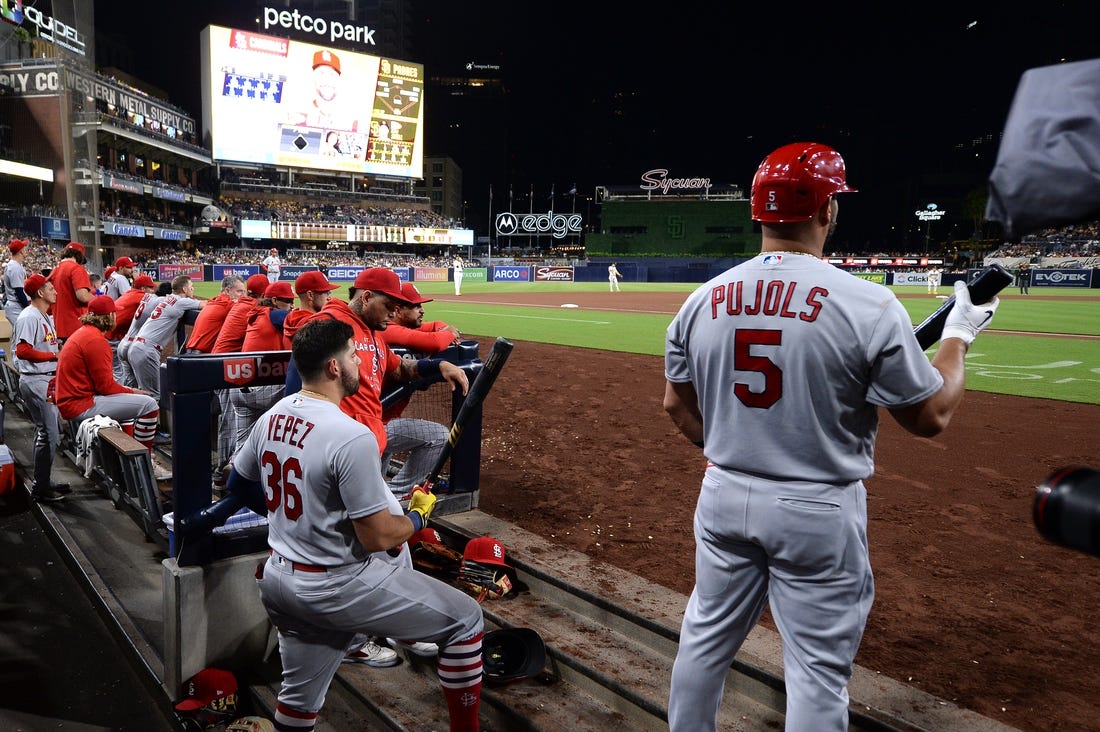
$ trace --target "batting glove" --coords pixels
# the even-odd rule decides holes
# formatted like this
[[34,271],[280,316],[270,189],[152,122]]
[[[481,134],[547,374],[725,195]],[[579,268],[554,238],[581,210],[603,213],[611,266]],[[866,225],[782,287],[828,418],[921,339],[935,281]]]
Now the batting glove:
[[409,515],[414,524],[414,530],[418,531],[426,525],[429,517],[436,503],[437,498],[434,494],[425,490],[422,487],[418,486],[412,490],[409,502]]
[[942,338],[958,338],[964,341],[967,345],[971,344],[978,334],[989,325],[999,304],[999,298],[995,297],[989,302],[977,306],[971,302],[969,291],[966,283],[960,280],[955,282],[954,305],[948,315],[942,333]]

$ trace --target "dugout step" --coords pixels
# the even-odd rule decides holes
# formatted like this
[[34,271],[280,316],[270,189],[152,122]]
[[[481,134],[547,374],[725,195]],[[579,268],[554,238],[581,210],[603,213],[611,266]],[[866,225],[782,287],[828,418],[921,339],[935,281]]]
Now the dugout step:
[[[475,536],[493,536],[506,547],[506,562],[516,568],[518,579],[529,586],[530,594],[483,603],[488,622],[533,628],[545,637],[548,654],[562,671],[564,680],[597,694],[618,696],[650,714],[658,706],[663,714],[667,709],[667,687],[687,597],[568,548],[549,545],[545,539],[477,510],[431,520],[446,542],[457,547]],[[850,688],[850,730],[958,729],[1007,732],[1013,728],[856,665]],[[786,696],[782,680],[782,646],[777,633],[758,625],[750,634],[730,669],[720,713],[720,729],[782,729]]]

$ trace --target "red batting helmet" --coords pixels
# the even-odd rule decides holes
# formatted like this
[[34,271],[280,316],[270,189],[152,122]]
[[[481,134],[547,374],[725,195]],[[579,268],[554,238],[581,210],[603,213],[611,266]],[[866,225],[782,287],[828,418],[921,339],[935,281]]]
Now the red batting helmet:
[[765,158],[756,171],[751,187],[751,215],[753,220],[768,223],[779,223],[808,221],[831,196],[843,192],[856,192],[846,182],[845,163],[837,151],[821,143],[799,142],[780,147]]

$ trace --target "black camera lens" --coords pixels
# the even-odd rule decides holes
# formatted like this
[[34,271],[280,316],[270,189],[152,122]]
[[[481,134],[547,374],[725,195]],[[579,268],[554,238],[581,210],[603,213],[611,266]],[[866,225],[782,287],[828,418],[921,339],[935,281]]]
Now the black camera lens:
[[1033,507],[1033,519],[1041,535],[1054,543],[1100,557],[1100,471],[1084,466],[1066,466],[1053,472],[1037,487]]

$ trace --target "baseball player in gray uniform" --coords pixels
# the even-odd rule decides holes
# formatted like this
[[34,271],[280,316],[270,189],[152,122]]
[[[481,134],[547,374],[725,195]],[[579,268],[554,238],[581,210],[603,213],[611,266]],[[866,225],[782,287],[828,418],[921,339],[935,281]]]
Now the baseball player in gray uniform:
[[758,167],[751,190],[751,216],[762,224],[762,253],[702,285],[688,297],[666,332],[664,407],[680,431],[703,448],[707,463],[694,518],[696,581],[685,612],[670,688],[669,721],[672,732],[714,730],[726,673],[741,645],[768,603],[783,642],[787,730],[848,730],[848,681],[875,593],[866,533],[866,494],[862,481],[871,475],[879,407],[916,436],[931,437],[943,430],[964,396],[964,358],[970,343],[992,318],[998,301],[975,307],[962,284],[931,363],[918,344],[908,314],[888,288],[855,277],[821,260],[825,243],[838,218],[837,194],[850,191],[842,158],[835,150],[819,143],[793,143],[771,153]]
[[27,275],[23,262],[25,255],[24,249],[29,245],[27,240],[13,239],[8,246],[11,257],[4,267],[3,275],[4,311],[9,323],[13,328],[21,312],[29,303],[29,296],[25,293],[23,288]]
[[362,644],[366,635],[433,641],[440,646],[437,667],[453,730],[477,730],[482,673],[481,652],[483,621],[480,605],[464,592],[407,566],[383,560],[387,550],[400,546],[425,524],[436,498],[421,489],[412,494],[407,515],[382,479],[377,442],[371,430],[340,411],[339,401],[359,388],[359,363],[350,325],[330,318],[307,322],[292,339],[292,356],[302,380],[302,390],[284,398],[263,415],[233,459],[228,489],[268,516],[270,554],[258,581],[261,599],[278,632],[283,675],[275,717],[276,730],[312,731],[332,679],[347,650]]
[[140,330],[164,296],[159,296],[153,293],[146,293],[137,306],[126,334],[119,342],[116,351],[120,367],[122,378],[116,377],[119,383],[134,388],[138,386],[137,378],[129,362],[129,350],[133,345]]
[[117,259],[114,265],[115,269],[106,280],[105,284],[106,288],[106,293],[116,301],[124,294],[132,288],[131,278],[133,277],[136,262],[129,257],[124,256]]
[[[172,280],[172,294],[162,297],[147,316],[142,312],[143,319],[126,350],[125,357],[137,381],[138,386],[159,401],[160,395],[160,379],[161,353],[171,344],[181,317],[189,310],[200,310],[203,303],[194,297],[194,286],[190,276],[180,275]],[[131,325],[131,332],[138,321],[137,312]]]
[[36,273],[21,283],[21,287],[31,299],[29,306],[22,310],[14,325],[12,340],[14,346],[13,361],[19,373],[19,390],[35,428],[33,460],[34,476],[31,494],[38,501],[58,501],[71,490],[67,484],[51,483],[52,463],[59,441],[59,416],[57,408],[47,397],[48,383],[56,375],[59,349],[53,319],[47,312],[56,301],[56,292],[53,285],[43,275]]

